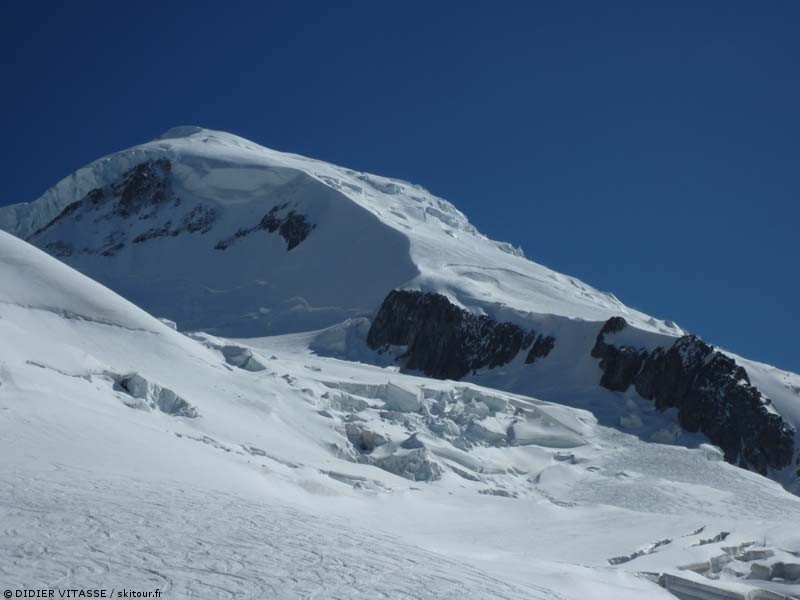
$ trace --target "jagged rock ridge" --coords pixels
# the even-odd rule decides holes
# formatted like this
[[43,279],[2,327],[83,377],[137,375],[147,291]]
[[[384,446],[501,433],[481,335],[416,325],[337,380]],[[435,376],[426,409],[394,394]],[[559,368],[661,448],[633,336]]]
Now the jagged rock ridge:
[[771,406],[771,401],[752,385],[746,371],[731,358],[693,335],[681,336],[668,348],[658,347],[650,351],[625,345],[617,347],[607,341],[606,337],[623,329],[628,325],[622,317],[613,317],[606,322],[597,337],[591,356],[599,359],[603,373],[600,384],[610,390],[626,391],[632,384],[640,396],[653,401],[659,410],[677,408],[680,425],[689,432],[701,432],[722,449],[727,461],[764,474],[770,469],[780,469],[790,464],[794,453],[794,430]]
[[308,221],[305,216],[288,207],[288,203],[284,203],[271,209],[261,220],[258,224],[252,227],[239,229],[231,236],[217,243],[214,249],[225,250],[239,240],[257,231],[265,231],[271,233],[277,232],[283,237],[287,244],[287,251],[290,251],[306,239],[316,226]]
[[[771,469],[782,469],[791,463],[794,452],[794,429],[771,406],[771,401],[752,385],[746,371],[731,358],[692,335],[681,336],[668,348],[659,347],[649,351],[627,345],[615,345],[607,339],[628,326],[623,317],[612,317],[601,328],[590,356],[600,359],[602,374],[599,384],[608,390],[624,392],[633,384],[639,396],[654,401],[657,409],[678,408],[678,422],[687,432],[701,432],[722,449],[728,462],[765,474]],[[375,351],[394,346],[406,346],[400,360],[406,369],[419,370],[432,377],[459,379],[479,369],[496,367],[510,362],[522,350],[530,348],[525,363],[547,356],[556,343],[554,337],[538,335],[515,324],[499,322],[487,316],[478,316],[454,305],[444,295],[394,289],[385,299],[368,332],[367,343]]]
[[[174,192],[172,177],[173,165],[169,159],[156,159],[142,162],[127,170],[115,181],[106,186],[92,189],[82,198],[68,205],[53,219],[28,237],[28,241],[43,247],[52,255],[63,258],[79,254],[112,257],[129,244],[137,245],[158,238],[176,237],[184,233],[206,234],[213,229],[220,216],[220,208],[201,202],[180,211],[183,199]],[[240,239],[257,231],[276,232],[287,242],[287,250],[291,250],[304,241],[315,227],[303,214],[283,203],[270,209],[256,225],[239,229],[233,234],[215,243],[216,250],[224,250]],[[107,221],[111,226],[104,231],[100,243],[76,248],[74,243],[59,238],[58,225],[67,221],[77,224],[83,221],[95,224]],[[153,221],[158,223],[144,228],[141,224]]]
[[530,363],[548,354],[555,344],[555,338],[540,335],[509,322],[499,322],[485,315],[478,316],[456,306],[441,294],[402,290],[393,290],[385,299],[369,330],[367,341],[370,348],[378,350],[390,346],[408,346],[402,358],[405,368],[422,371],[429,376],[444,379],[460,379],[472,371],[484,368],[493,368],[508,363],[522,350],[531,348],[525,362]]
[[[136,244],[159,237],[175,237],[184,232],[195,232],[206,233],[214,224],[216,212],[213,207],[198,205],[185,214],[179,223],[169,219],[134,236],[131,232],[134,223],[155,220],[165,206],[179,207],[182,201],[174,192],[171,178],[172,164],[167,158],[142,162],[127,171],[116,181],[104,187],[92,189],[85,197],[66,206],[52,221],[29,236],[28,240],[38,245],[43,245],[53,255],[63,257],[79,254],[97,254],[108,257],[117,254],[129,241]],[[84,221],[96,224],[106,221],[114,225],[104,236],[100,245],[77,248],[72,243],[58,239],[49,239],[48,233],[67,220],[77,223]]]

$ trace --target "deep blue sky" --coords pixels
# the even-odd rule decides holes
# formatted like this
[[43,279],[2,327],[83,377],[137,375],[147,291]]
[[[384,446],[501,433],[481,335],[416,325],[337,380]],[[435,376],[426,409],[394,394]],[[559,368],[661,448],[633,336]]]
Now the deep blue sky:
[[800,225],[800,3],[796,2],[390,2],[115,3],[83,2],[4,2],[0,38],[3,60],[0,101],[3,135],[0,204],[31,200],[68,173],[103,154],[150,139],[176,124],[195,124],[234,132],[268,146],[416,182],[456,203],[485,234],[522,245],[530,258],[614,293],[628,304],[676,322],[713,342],[754,358],[800,372],[798,237]]

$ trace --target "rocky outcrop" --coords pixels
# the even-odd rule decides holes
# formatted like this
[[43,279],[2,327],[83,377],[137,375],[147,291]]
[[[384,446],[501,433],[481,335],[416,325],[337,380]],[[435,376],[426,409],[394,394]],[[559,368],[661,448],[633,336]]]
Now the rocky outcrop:
[[647,353],[635,348],[624,346],[619,347],[606,343],[606,336],[620,331],[627,326],[627,322],[621,317],[612,317],[604,325],[597,337],[596,342],[591,352],[592,357],[601,359],[600,363],[603,373],[600,383],[603,387],[615,391],[625,391],[630,386],[633,379],[640,370],[647,357]]
[[172,221],[167,221],[167,222],[157,227],[151,228],[145,232],[136,236],[132,241],[135,245],[151,239],[162,237],[173,237],[179,235],[180,231],[172,228]]
[[[172,191],[171,182],[171,164],[167,159],[143,162],[124,173],[119,180],[106,187],[93,189],[83,198],[68,205],[49,223],[29,236],[29,241],[71,216],[79,220],[89,212],[98,212],[98,217],[107,218],[114,216],[128,218],[135,215],[144,219],[150,217],[160,205],[177,200]],[[101,214],[101,209],[111,206],[109,214]]]
[[[167,158],[142,162],[122,174],[119,179],[104,187],[92,189],[85,197],[66,206],[54,219],[28,237],[28,241],[43,247],[50,253],[60,258],[80,254],[112,256],[124,248],[129,241],[133,244],[140,244],[158,238],[175,237],[183,233],[206,233],[211,230],[217,218],[217,211],[214,207],[203,204],[196,205],[183,215],[150,225],[159,218],[163,207],[180,207],[181,199],[173,192],[172,179],[172,164]],[[73,243],[58,238],[58,227],[68,222],[79,222],[84,220],[93,223],[110,222],[114,227],[99,240],[85,240],[86,246],[76,248]]]
[[217,208],[201,204],[194,207],[184,216],[182,221],[183,229],[191,233],[199,233],[204,234],[211,230],[217,219],[218,213]]
[[287,244],[287,251],[290,251],[306,239],[316,226],[308,221],[306,216],[288,208],[289,204],[285,203],[274,207],[263,217],[259,223],[252,227],[239,229],[232,235],[216,244],[215,249],[223,251],[241,239],[259,231],[265,231],[269,233],[277,232],[283,237]]
[[537,359],[547,357],[555,346],[555,338],[552,336],[544,336],[540,333],[536,338],[531,347],[525,360],[525,364],[533,364]]
[[75,250],[71,243],[62,241],[56,241],[45,244],[45,249],[50,255],[57,257],[67,257],[72,255]]
[[522,350],[531,349],[526,359],[529,363],[548,354],[555,344],[555,339],[549,336],[543,337],[512,323],[497,321],[485,315],[475,315],[454,305],[444,295],[414,291],[394,290],[385,299],[368,332],[367,343],[371,349],[380,350],[393,346],[403,346],[407,348],[402,358],[405,368],[422,371],[429,376],[441,379],[459,379],[473,371],[484,368],[494,368],[508,363]]
[[[610,390],[624,392],[633,386],[640,396],[653,401],[659,410],[677,409],[678,421],[686,431],[703,433],[724,452],[725,460],[763,474],[790,465],[794,452],[794,430],[771,406],[771,401],[752,385],[745,370],[731,358],[694,336],[683,336],[666,348],[645,349],[613,342],[614,336],[628,326],[623,317],[613,317],[603,324],[590,355],[600,360],[601,374],[600,385]],[[406,369],[423,371],[428,376],[444,379],[459,379],[476,370],[507,364],[523,350],[528,350],[525,361],[529,364],[548,355],[555,345],[555,338],[525,330],[517,325],[473,314],[454,305],[443,295],[413,291],[394,291],[388,294],[371,326],[366,340],[370,348],[381,351],[393,346],[405,347],[400,359]],[[485,442],[493,436],[476,425],[464,424],[467,437]]]
[[623,317],[615,316],[606,321],[598,334],[595,344],[591,352],[591,356],[595,358],[605,358],[605,356],[611,346],[606,343],[606,335],[618,332],[627,327],[627,323]]
[[271,233],[278,231],[287,243],[287,250],[290,251],[306,239],[315,226],[307,221],[304,215],[296,213],[292,210],[285,216],[280,218],[270,211],[262,220],[259,227]]
[[770,400],[752,385],[746,371],[731,358],[692,335],[680,337],[669,348],[659,347],[649,351],[628,346],[615,346],[607,341],[608,335],[622,330],[627,324],[620,316],[608,320],[599,333],[591,355],[599,359],[603,373],[600,384],[608,389],[625,392],[632,384],[640,396],[653,401],[659,410],[677,408],[680,425],[687,431],[703,433],[724,452],[725,460],[764,474],[770,469],[780,469],[790,464],[794,451],[794,429],[772,409]]
[[212,207],[201,205],[197,205],[188,213],[183,217],[178,226],[173,226],[171,219],[136,236],[132,241],[135,244],[141,243],[148,240],[163,237],[175,237],[184,232],[195,233],[207,233],[212,228],[217,216],[217,211]]
[[178,200],[172,192],[171,179],[171,161],[164,159],[142,162],[125,173],[120,181],[107,188],[96,189],[89,193],[88,198],[96,205],[101,204],[109,195],[116,201],[113,214],[125,218],[135,215],[145,218],[153,215],[159,206]]

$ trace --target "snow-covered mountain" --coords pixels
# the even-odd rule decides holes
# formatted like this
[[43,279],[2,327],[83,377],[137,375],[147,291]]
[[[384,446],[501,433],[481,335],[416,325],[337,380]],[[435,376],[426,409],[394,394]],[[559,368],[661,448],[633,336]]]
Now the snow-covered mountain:
[[670,598],[784,598],[800,593],[800,533],[787,525],[800,519],[800,500],[769,480],[725,463],[719,450],[706,444],[694,449],[656,444],[599,424],[589,412],[468,383],[438,380],[310,353],[308,345],[331,339],[335,331],[233,341],[206,334],[186,335],[23,241],[0,232],[0,576],[5,588],[108,588],[163,592],[163,597],[236,598],[484,598],[556,600]]
[[0,227],[34,243],[154,313],[168,315],[186,329],[204,329],[228,335],[261,335],[318,329],[355,316],[372,316],[389,291],[397,287],[444,293],[457,305],[507,318],[532,319],[552,315],[600,322],[619,314],[641,328],[675,336],[683,332],[674,324],[658,321],[622,305],[616,298],[523,258],[520,251],[482,236],[453,205],[409,183],[362,173],[294,155],[272,151],[231,134],[187,127],[172,129],[158,139],[100,159],[60,182],[35,202],[0,209]]
[[10,585],[159,587],[179,597],[269,597],[668,598],[743,598],[800,597],[800,533],[790,526],[800,514],[799,475],[800,377],[715,348],[678,327],[625,306],[612,295],[536,264],[512,246],[487,239],[451,204],[411,184],[270,150],[231,134],[184,126],[148,143],[100,159],[62,181],[34,202],[0,209],[0,243],[0,577]]
[[689,335],[672,322],[656,319],[626,306],[613,296],[526,259],[520,251],[482,236],[452,204],[414,185],[264,148],[232,134],[181,126],[155,140],[102,158],[63,180],[33,203],[0,208],[0,225],[106,285],[149,312],[174,320],[182,330],[202,330],[216,335],[245,337],[318,331],[305,340],[316,353],[384,365],[394,361],[407,370],[438,378],[461,379],[590,410],[605,424],[623,428],[646,440],[695,446],[707,438],[722,448],[728,461],[767,475],[797,490],[800,411],[800,377],[720,351]]

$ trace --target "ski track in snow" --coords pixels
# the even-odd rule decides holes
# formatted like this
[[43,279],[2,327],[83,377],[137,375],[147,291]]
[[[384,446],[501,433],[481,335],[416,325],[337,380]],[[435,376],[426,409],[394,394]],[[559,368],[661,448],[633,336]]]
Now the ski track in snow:
[[0,563],[0,580],[6,588],[123,588],[141,591],[160,589],[166,598],[341,599],[409,598],[420,599],[528,599],[557,600],[564,597],[552,590],[505,582],[484,572],[365,529],[343,519],[322,519],[305,512],[279,504],[250,502],[234,495],[142,481],[79,480],[61,481],[31,479],[21,474],[0,483]]

